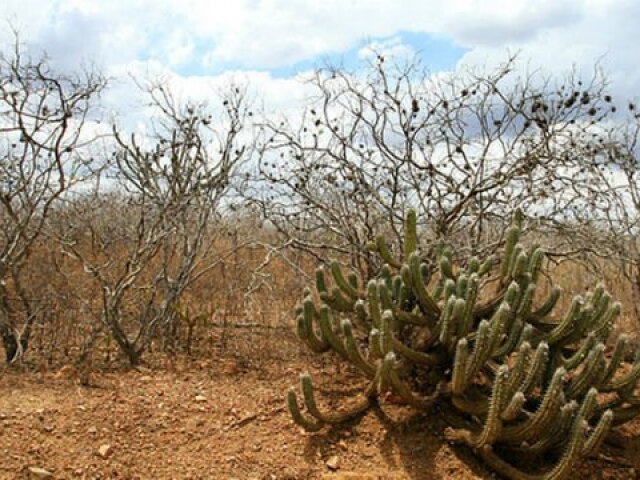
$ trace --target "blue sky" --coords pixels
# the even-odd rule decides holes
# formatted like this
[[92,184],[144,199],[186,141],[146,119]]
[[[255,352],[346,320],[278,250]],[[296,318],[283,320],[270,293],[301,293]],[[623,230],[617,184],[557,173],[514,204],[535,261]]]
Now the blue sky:
[[[416,56],[422,60],[431,71],[436,72],[455,69],[457,63],[469,49],[456,44],[450,39],[443,36],[422,32],[400,31],[390,37],[369,37],[356,40],[353,46],[343,51],[329,52],[291,63],[266,69],[274,78],[285,78],[294,76],[327,64],[342,66],[349,70],[357,70],[362,64],[365,51],[372,46],[379,46],[384,49],[395,48],[401,49],[400,55]],[[195,61],[176,68],[177,73],[187,76],[196,75],[216,75],[231,70],[235,71],[250,70],[264,67],[259,64],[249,65],[234,61],[220,62],[210,66],[204,66],[201,62]],[[202,58],[207,50],[205,45],[196,46],[195,58]]]

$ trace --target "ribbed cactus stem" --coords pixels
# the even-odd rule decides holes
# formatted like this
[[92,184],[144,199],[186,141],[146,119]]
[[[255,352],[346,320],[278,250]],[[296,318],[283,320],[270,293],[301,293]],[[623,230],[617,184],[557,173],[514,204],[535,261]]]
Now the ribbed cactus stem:
[[513,260],[514,251],[520,235],[520,228],[516,226],[511,226],[508,231],[506,235],[505,246],[500,269],[500,275],[503,279],[507,278],[510,272],[509,269]]
[[322,335],[318,336],[316,335],[314,327],[314,319],[319,318],[311,297],[304,300],[302,313],[298,318],[298,333],[301,338],[314,352],[321,353],[325,352],[331,348],[328,342]]
[[479,269],[477,273],[479,277],[482,277],[488,274],[494,266],[494,265],[496,261],[494,257],[490,257],[481,264]]
[[606,363],[604,356],[605,347],[602,343],[598,343],[590,352],[586,360],[582,369],[573,379],[567,390],[568,398],[580,398],[587,392],[592,385],[598,386],[605,373]]
[[381,342],[380,337],[381,337],[380,332],[376,327],[370,331],[369,336],[369,348],[370,354],[373,359],[382,359],[384,355],[382,353],[380,346]]
[[380,235],[376,239],[375,243],[377,252],[383,260],[385,262],[389,265],[395,268],[400,268],[401,264],[394,258],[384,236]]
[[354,301],[353,299],[349,300],[344,297],[341,292],[340,288],[333,286],[330,294],[324,293],[320,293],[320,297],[323,301],[329,305],[335,310],[342,312],[351,312],[353,309]]
[[631,385],[636,385],[640,379],[640,361],[637,357],[631,369],[626,373],[612,380],[603,386],[599,389],[604,392],[618,391],[622,390]]
[[460,298],[464,298],[467,292],[468,285],[469,281],[469,277],[465,274],[460,274],[458,277],[456,284],[456,290],[455,295]]
[[342,272],[340,265],[337,261],[333,261],[330,266],[332,275],[335,282],[342,292],[353,299],[357,299],[359,295],[356,288],[345,278]]
[[481,448],[485,445],[491,445],[500,437],[502,430],[501,407],[503,400],[504,390],[508,376],[508,367],[502,365],[498,370],[494,381],[493,388],[488,411],[482,430],[477,433],[473,433],[467,430],[448,430],[446,433],[450,440],[459,441],[463,441],[472,447],[477,449]]
[[417,213],[415,209],[412,208],[408,209],[405,217],[404,232],[404,256],[405,262],[417,249],[418,240],[417,237]]
[[535,248],[531,254],[529,259],[528,270],[531,275],[531,281],[536,282],[543,263],[544,257],[544,252],[539,248]]
[[414,292],[421,307],[427,314],[435,316],[439,315],[440,310],[436,303],[427,290],[426,281],[423,275],[423,269],[418,257],[414,252],[409,258],[409,268],[411,275],[411,283],[413,291]]
[[516,279],[527,273],[529,263],[529,259],[528,255],[524,252],[520,252],[516,258],[511,271],[511,277]]
[[342,342],[334,332],[333,319],[328,307],[324,306],[320,308],[319,315],[319,324],[322,335],[331,346],[331,348],[343,357],[348,358],[346,350]]
[[546,428],[553,424],[559,413],[560,409],[564,403],[562,392],[562,383],[566,375],[566,371],[562,368],[558,368],[555,372],[539,407],[535,413],[528,419],[519,424],[505,427],[501,439],[514,443],[519,443],[525,440],[530,440],[537,439],[542,436]]
[[527,396],[538,384],[544,373],[549,357],[549,347],[545,342],[541,342],[536,349],[533,359],[528,370],[524,381],[520,388]]
[[451,388],[454,395],[462,395],[467,387],[467,381],[466,370],[470,352],[466,338],[463,338],[457,342],[452,377]]
[[318,267],[320,268],[317,268],[315,273],[316,277],[316,288],[319,294],[328,293],[324,268],[322,267]]
[[394,304],[391,292],[386,282],[384,281],[378,281],[378,291],[380,302],[380,306],[382,310],[392,310],[394,305]]
[[523,318],[527,318],[530,314],[536,289],[536,285],[532,283],[526,289],[517,309],[517,315]]
[[367,359],[363,354],[358,346],[353,334],[352,326],[350,321],[345,319],[341,324],[342,330],[345,337],[345,348],[350,361],[368,377],[373,378],[376,372],[376,367],[371,363]]
[[322,412],[318,407],[315,400],[313,383],[309,374],[303,374],[301,377],[302,390],[306,408],[310,415],[311,415],[321,422],[331,424],[338,424],[347,421],[364,412],[370,405],[370,400],[366,395],[361,399],[342,412]]
[[612,353],[604,376],[602,382],[606,384],[610,382],[613,377],[620,366],[624,358],[626,351],[628,339],[628,335],[623,334],[618,337],[614,349]]
[[450,278],[449,278],[445,280],[444,285],[443,298],[445,302],[455,293],[456,285],[455,281]]
[[524,472],[506,462],[494,453],[490,445],[486,445],[481,451],[482,457],[489,466],[502,475],[512,480],[562,480],[567,478],[571,473],[576,463],[579,459],[583,446],[583,440],[586,427],[585,422],[579,422],[571,431],[570,440],[567,449],[559,461],[550,471],[539,474],[532,474]]
[[516,394],[512,396],[506,407],[501,414],[501,419],[504,421],[509,421],[516,420],[521,413],[522,413],[522,409],[526,401],[525,395],[521,392],[516,392]]
[[451,259],[449,257],[442,255],[439,260],[439,266],[441,275],[445,278],[450,279],[454,279],[454,275],[451,263]]
[[480,263],[479,259],[475,256],[469,260],[467,270],[469,274],[477,273],[475,274],[477,274],[480,269]]
[[551,345],[552,345],[564,339],[572,332],[582,311],[583,301],[581,297],[578,296],[573,299],[570,309],[558,325],[550,332],[546,335],[545,340]]
[[597,342],[596,336],[593,334],[589,334],[582,342],[582,343],[576,352],[570,357],[564,361],[563,365],[568,371],[575,369],[579,365],[587,358],[588,354],[593,348]]
[[498,348],[502,339],[506,323],[511,313],[511,308],[506,302],[501,305],[492,318],[490,324],[490,333],[488,351],[487,350],[488,356],[483,361],[483,362],[490,358]]
[[478,326],[476,333],[475,342],[471,361],[466,370],[466,382],[469,383],[484,363],[490,354],[489,349],[489,332],[490,326],[488,321],[482,320]]
[[456,297],[451,295],[448,299],[442,312],[439,324],[440,334],[439,338],[441,343],[446,346],[449,344],[453,336],[455,327],[454,323],[453,314],[456,303]]
[[505,294],[504,299],[504,303],[508,304],[511,307],[515,310],[517,307],[521,292],[520,286],[516,282],[512,282],[509,286]]
[[478,276],[474,273],[469,278],[469,282],[465,298],[464,296],[465,304],[462,320],[460,326],[459,335],[460,337],[465,336],[470,332],[473,326],[473,310],[477,300],[478,290]]
[[383,313],[381,326],[380,333],[380,349],[383,356],[385,356],[392,351],[392,345],[393,313],[388,310]]
[[360,326],[368,329],[371,325],[368,313],[367,314],[366,303],[363,299],[358,299],[354,305],[354,311],[358,322]]
[[289,388],[287,396],[287,403],[288,409],[295,423],[302,427],[307,431],[312,432],[317,432],[323,427],[323,423],[316,420],[309,420],[303,415],[299,407],[296,394],[294,388]]
[[541,319],[549,315],[556,305],[561,295],[562,289],[554,285],[551,290],[549,295],[543,304],[536,310],[532,314],[533,319]]
[[510,372],[506,393],[506,398],[510,398],[513,397],[523,384],[524,379],[527,372],[527,368],[531,361],[532,349],[529,342],[524,342],[520,347],[517,352],[514,366],[513,367]]
[[601,417],[593,431],[589,437],[585,442],[581,452],[581,456],[588,457],[594,454],[600,447],[604,441],[604,440],[610,431],[613,424],[614,416],[613,412],[610,410],[606,410]]
[[367,298],[369,314],[375,327],[379,328],[381,323],[381,310],[379,300],[378,282],[375,280],[370,280],[367,285]]

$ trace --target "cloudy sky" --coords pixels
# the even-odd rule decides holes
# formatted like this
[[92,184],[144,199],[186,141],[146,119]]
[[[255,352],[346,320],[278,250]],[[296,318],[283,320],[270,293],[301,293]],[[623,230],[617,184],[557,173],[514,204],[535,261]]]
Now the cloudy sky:
[[[566,71],[573,66],[588,72],[596,61],[600,61],[617,91],[623,96],[636,96],[640,80],[640,50],[637,45],[640,0],[229,0],[3,0],[0,4],[0,20],[19,29],[23,40],[34,48],[45,50],[61,68],[74,68],[84,63],[97,64],[109,75],[125,83],[128,74],[163,74],[169,76],[187,91],[203,92],[211,85],[239,76],[246,79],[275,105],[286,104],[300,92],[296,76],[326,61],[340,62],[355,67],[370,47],[400,55],[416,53],[433,72],[450,70],[462,64],[487,66],[505,59],[508,52],[518,52],[530,67],[541,67],[552,72]],[[130,89],[116,82],[110,98],[124,104]],[[10,40],[10,28],[0,28],[0,41],[5,46]]]

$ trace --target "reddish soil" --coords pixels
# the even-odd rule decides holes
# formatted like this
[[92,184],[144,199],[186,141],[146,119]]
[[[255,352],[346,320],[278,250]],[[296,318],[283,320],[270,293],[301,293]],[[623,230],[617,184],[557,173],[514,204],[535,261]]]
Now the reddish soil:
[[[419,414],[405,407],[387,404],[343,428],[312,435],[304,433],[293,424],[284,406],[285,392],[302,370],[311,370],[324,398],[336,399],[357,393],[355,381],[344,371],[338,374],[332,361],[321,364],[292,347],[288,356],[261,356],[258,361],[246,362],[236,349],[234,355],[226,354],[209,361],[178,361],[171,365],[154,364],[150,367],[133,370],[105,371],[91,375],[92,388],[77,384],[73,369],[64,369],[58,373],[31,373],[8,370],[0,371],[0,479],[37,478],[28,468],[39,467],[52,473],[54,478],[102,479],[353,479],[465,479],[492,478],[467,448],[449,445],[443,438],[444,423],[436,414]],[[618,436],[619,447],[607,446],[599,457],[588,462],[576,472],[575,479],[600,478],[632,479],[640,469],[640,421],[625,427]]]

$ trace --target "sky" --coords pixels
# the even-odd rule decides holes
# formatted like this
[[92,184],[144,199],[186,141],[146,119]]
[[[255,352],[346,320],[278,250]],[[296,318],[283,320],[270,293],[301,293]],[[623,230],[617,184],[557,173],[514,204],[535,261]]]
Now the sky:
[[[339,63],[356,69],[372,49],[396,56],[417,55],[433,73],[448,71],[464,65],[488,67],[504,61],[509,53],[518,52],[523,68],[541,68],[552,74],[565,72],[573,67],[588,73],[598,61],[610,80],[614,91],[625,97],[636,97],[640,78],[640,50],[637,46],[640,0],[223,0],[3,0],[0,4],[0,20],[19,31],[23,42],[36,51],[45,51],[60,69],[73,69],[89,64],[97,66],[114,81],[105,99],[115,108],[130,108],[137,97],[130,84],[130,76],[166,76],[191,96],[205,96],[214,88],[232,79],[247,82],[275,108],[287,107],[305,94],[299,78],[306,72],[327,62]],[[7,46],[11,41],[11,28],[0,28],[0,45]]]

